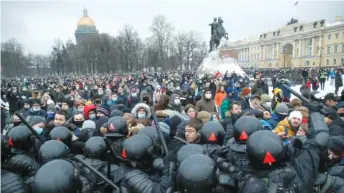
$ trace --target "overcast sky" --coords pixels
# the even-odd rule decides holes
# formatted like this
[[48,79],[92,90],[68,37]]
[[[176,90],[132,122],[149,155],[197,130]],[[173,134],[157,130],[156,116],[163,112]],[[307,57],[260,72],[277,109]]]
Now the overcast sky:
[[[297,1],[230,1],[226,2],[220,1],[216,2],[178,1],[165,2],[157,1],[73,1],[50,1],[49,0],[36,2],[24,1],[13,1],[1,2],[1,42],[5,41],[11,38],[15,38],[22,44],[27,52],[38,54],[50,54],[55,38],[59,38],[65,42],[70,38],[75,42],[74,32],[76,28],[77,22],[83,14],[83,8],[86,7],[88,11],[88,15],[96,22],[96,26],[100,33],[108,33],[113,36],[117,35],[119,30],[126,24],[133,26],[139,33],[141,38],[145,38],[150,35],[149,28],[155,15],[162,14],[166,16],[168,21],[171,22],[175,29],[183,31],[193,30],[199,32],[204,40],[208,41],[210,34],[210,27],[207,25],[212,22],[213,17],[222,16],[225,28],[228,32],[231,41],[241,39],[252,36],[258,37],[260,33],[278,28],[286,24],[291,18],[297,14],[297,10],[294,4]],[[299,1],[298,8],[298,15],[299,21],[305,22],[323,19],[330,21],[334,21],[336,16],[340,15],[344,17],[344,1]]]

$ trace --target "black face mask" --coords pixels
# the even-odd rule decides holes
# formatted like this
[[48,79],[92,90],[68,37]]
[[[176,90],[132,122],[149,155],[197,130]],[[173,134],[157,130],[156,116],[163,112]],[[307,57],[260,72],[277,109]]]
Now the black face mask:
[[17,122],[13,122],[13,124],[15,127],[20,125],[22,122],[20,121],[15,121]]
[[79,128],[81,128],[84,122],[85,121],[74,121],[74,124]]

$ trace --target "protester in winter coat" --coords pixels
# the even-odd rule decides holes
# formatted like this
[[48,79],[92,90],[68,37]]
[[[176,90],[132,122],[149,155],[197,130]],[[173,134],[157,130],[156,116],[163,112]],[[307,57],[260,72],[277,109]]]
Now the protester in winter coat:
[[274,113],[272,115],[270,119],[266,121],[272,126],[270,127],[274,129],[277,125],[278,123],[284,119],[285,119],[286,116],[288,116],[288,110],[289,112],[287,105],[284,103],[280,103],[276,108]]
[[335,77],[335,94],[337,95],[339,88],[343,86],[342,76],[339,70],[337,70]]
[[249,96],[250,92],[251,94],[251,89],[246,87],[244,88],[243,88],[241,93],[240,93],[238,97],[239,97],[239,100],[238,101],[241,105],[243,111],[251,109],[250,108],[249,99],[248,100]]
[[302,115],[300,111],[292,111],[289,116],[277,124],[276,128],[272,131],[278,135],[283,139],[288,137],[295,136],[302,122]]
[[32,99],[32,108],[24,114],[24,117],[39,116],[46,118],[47,116],[46,111],[42,110],[41,108],[41,104],[39,100],[38,99],[34,99],[33,101]]
[[325,121],[328,126],[329,130],[330,137],[331,136],[344,136],[344,122],[341,118],[337,113],[335,108],[333,107],[327,107],[326,110],[328,113],[329,114],[325,117]]
[[225,115],[227,111],[229,111],[231,103],[234,102],[233,93],[233,89],[230,87],[229,86],[226,90],[226,94],[227,94],[226,98],[223,99],[221,107],[221,117],[224,119],[226,116]]
[[196,103],[196,111],[198,112],[202,111],[213,112],[217,112],[216,106],[214,101],[212,99],[212,95],[210,90],[206,88],[203,96],[201,100]]
[[220,89],[217,90],[214,101],[215,101],[215,105],[218,107],[220,107],[221,106],[223,101],[226,97],[226,93],[224,89],[224,86],[221,86]]

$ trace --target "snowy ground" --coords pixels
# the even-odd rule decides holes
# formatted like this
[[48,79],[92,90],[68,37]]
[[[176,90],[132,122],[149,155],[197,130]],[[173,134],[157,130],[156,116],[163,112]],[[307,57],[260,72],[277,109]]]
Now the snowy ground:
[[[318,98],[322,97],[322,98],[328,93],[334,93],[335,89],[334,82],[333,80],[333,85],[330,85],[330,81],[326,81],[325,83],[325,87],[324,90],[321,90],[319,86],[318,92],[320,92],[315,96]],[[299,93],[300,93],[300,89],[301,85],[296,85],[291,88],[293,89]],[[340,96],[342,91],[344,88],[344,87],[340,87],[338,93],[339,97]],[[272,99],[273,95],[271,92],[272,90],[272,87],[269,87],[270,96]],[[292,94],[291,99],[295,98],[294,94],[293,96]]]

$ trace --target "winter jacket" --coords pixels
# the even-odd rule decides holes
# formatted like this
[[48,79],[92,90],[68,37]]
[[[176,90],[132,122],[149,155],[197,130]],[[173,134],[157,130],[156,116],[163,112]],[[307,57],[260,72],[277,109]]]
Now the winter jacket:
[[250,104],[248,98],[246,98],[240,94],[239,94],[238,98],[239,96],[239,98],[238,102],[240,103],[243,111],[246,110],[250,109]]
[[215,98],[214,100],[217,107],[220,107],[221,106],[223,101],[226,97],[227,93],[226,95],[226,92],[219,90],[216,92]]
[[278,123],[276,127],[273,131],[277,134],[282,133],[282,132],[287,134],[288,137],[294,136],[296,135],[296,131],[292,128],[288,120],[288,117],[286,117],[286,118]]
[[339,87],[343,86],[342,78],[340,73],[336,73],[335,78],[335,87]]
[[232,104],[234,100],[233,97],[226,96],[228,97],[226,98],[222,101],[221,110],[221,117],[224,119],[226,116],[225,115],[228,110],[229,112],[229,108],[231,104]]
[[328,125],[329,131],[330,136],[344,136],[344,121],[339,117],[334,120]]
[[40,116],[46,118],[47,116],[47,115],[46,111],[42,110],[38,111],[33,111],[32,108],[24,114],[24,117],[36,116]]
[[196,111],[198,112],[202,111],[206,111],[211,113],[212,112],[217,112],[216,108],[215,103],[212,99],[206,99],[203,95],[202,99],[196,102]]

